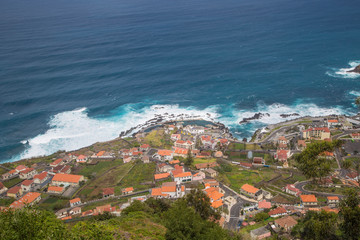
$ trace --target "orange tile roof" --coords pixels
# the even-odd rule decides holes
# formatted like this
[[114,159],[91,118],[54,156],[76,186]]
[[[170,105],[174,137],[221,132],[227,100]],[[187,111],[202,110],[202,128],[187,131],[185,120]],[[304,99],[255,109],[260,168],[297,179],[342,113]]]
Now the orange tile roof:
[[174,149],[174,153],[179,154],[180,154],[184,155],[188,153],[188,149],[175,147]]
[[317,200],[315,196],[316,195],[302,195],[300,196],[303,203],[304,202],[317,202]]
[[62,159],[58,159],[56,160],[49,165],[56,165],[60,164],[63,160]]
[[48,191],[61,192],[65,189],[63,187],[55,186],[49,186],[48,189]]
[[22,171],[26,169],[27,167],[23,165],[20,165],[16,167],[15,170]]
[[224,194],[217,191],[213,191],[208,194],[209,198],[213,200],[214,201],[221,199],[224,195]]
[[170,155],[174,152],[171,150],[158,150],[158,154],[161,156],[172,156]]
[[155,174],[154,176],[155,180],[167,178],[171,175],[168,173],[162,173],[160,174]]
[[81,202],[81,199],[79,198],[75,198],[68,201],[71,203]]
[[97,153],[96,156],[100,156],[104,155],[105,151],[101,151]]
[[26,194],[23,197],[17,201],[13,202],[10,206],[10,207],[15,208],[20,208],[24,206],[25,204],[29,204],[31,203],[41,195],[40,193],[36,192],[30,192]]
[[20,191],[21,187],[19,186],[15,186],[11,188],[7,191],[7,193],[14,194],[18,193]]
[[254,187],[253,186],[248,184],[244,184],[241,188],[243,190],[250,193],[254,194],[259,191],[259,189]]
[[103,195],[113,195],[115,190],[113,189],[115,188],[104,188],[103,191]]
[[24,170],[19,174],[26,174],[34,170],[34,168],[28,168]]
[[151,191],[151,196],[167,196],[167,194],[163,194],[161,188],[153,188]]
[[328,196],[327,199],[330,200],[339,200],[339,197],[337,196]]
[[79,155],[77,159],[79,160],[83,160],[87,158],[85,155]]
[[335,119],[331,119],[333,120],[328,120],[328,122],[335,123],[337,123],[339,121]]
[[35,174],[34,179],[44,180],[42,179],[46,178],[48,173],[46,172],[42,172],[42,173],[36,175]]
[[65,174],[55,174],[55,175],[52,180],[53,181],[65,182],[74,183],[78,183],[80,180],[82,176],[81,175]]
[[176,192],[176,186],[162,186],[161,189],[162,192]]
[[275,209],[268,212],[268,213],[270,216],[275,215],[287,213],[286,209],[282,207],[279,207]]
[[134,188],[133,187],[130,187],[126,188],[122,191],[125,192],[129,192],[134,190]]
[[174,178],[185,177],[191,176],[192,175],[191,172],[184,172],[174,175]]
[[216,201],[215,201],[211,203],[211,207],[216,208],[218,208],[222,206],[223,205],[223,201],[221,199]]
[[28,186],[32,184],[33,182],[33,180],[24,180],[21,184],[21,185]]
[[72,216],[69,216],[61,218],[61,220],[67,220],[72,219]]
[[181,162],[178,160],[174,160],[169,162],[171,164],[177,164]]
[[144,144],[139,147],[141,148],[149,148],[151,146],[148,144]]
[[[204,190],[207,194],[208,194],[214,191],[218,191],[218,188],[212,187],[210,187]],[[207,185],[210,186],[210,184],[205,184],[206,187]]]

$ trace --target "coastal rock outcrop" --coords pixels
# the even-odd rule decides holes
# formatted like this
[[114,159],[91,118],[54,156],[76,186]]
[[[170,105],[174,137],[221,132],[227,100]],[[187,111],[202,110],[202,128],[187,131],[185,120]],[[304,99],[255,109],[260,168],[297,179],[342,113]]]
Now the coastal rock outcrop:
[[238,123],[241,124],[248,123],[249,121],[256,120],[260,119],[264,117],[270,117],[270,114],[268,113],[257,113],[255,114],[254,115],[254,116],[248,118],[244,118]]
[[352,70],[351,70],[347,72],[356,73],[360,74],[360,65],[359,65]]
[[294,116],[301,116],[297,113],[294,113],[290,114],[281,114],[279,115],[283,118],[286,118]]

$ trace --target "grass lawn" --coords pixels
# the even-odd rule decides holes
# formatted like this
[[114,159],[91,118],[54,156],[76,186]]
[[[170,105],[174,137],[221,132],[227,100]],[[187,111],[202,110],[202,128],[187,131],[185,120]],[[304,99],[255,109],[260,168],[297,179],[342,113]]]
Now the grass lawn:
[[153,147],[161,147],[163,145],[164,137],[164,131],[162,130],[153,130],[145,137],[145,141],[151,145]]
[[23,181],[23,179],[21,179],[18,177],[12,179],[11,180],[5,181],[3,183],[5,187],[10,188],[15,185]]
[[134,191],[146,189],[152,186],[152,183],[154,175],[156,168],[156,164],[152,162],[147,164],[141,163],[136,164],[134,168],[121,180],[120,185],[122,188],[129,187],[134,187]]
[[242,233],[248,233],[252,230],[259,228],[268,224],[268,222],[274,221],[274,218],[269,218],[265,220],[260,222],[253,225],[249,225],[245,227],[241,228],[239,232]]
[[228,147],[229,150],[244,150],[245,148],[244,144],[242,143],[230,143]]
[[232,170],[231,172],[227,172],[219,175],[219,180],[223,180],[225,184],[229,184],[231,188],[237,192],[239,192],[242,185],[246,183],[250,184],[254,184],[262,180],[261,176],[256,172],[258,171],[243,170],[239,170],[239,168],[235,166],[232,166]]
[[318,185],[314,184],[307,184],[304,188],[307,190],[323,192],[338,194],[345,194],[346,190],[350,188],[356,189],[359,193],[360,189],[359,188],[343,186],[341,188],[331,187],[322,187]]
[[0,198],[0,206],[4,206],[8,207],[9,205],[15,201],[15,199],[13,198],[9,198],[3,199],[5,198]]
[[67,206],[69,202],[68,202],[69,200],[62,199],[52,196],[51,196],[45,200],[45,201],[40,204],[39,205],[40,208],[50,211],[56,211],[66,207],[69,207]]
[[94,176],[98,176],[100,175],[109,169],[115,166],[122,164],[123,161],[119,159],[117,159],[113,161],[101,161],[97,163],[99,164],[93,165],[86,165],[81,169],[77,172],[73,173],[83,175],[86,177]]
[[194,164],[193,162],[194,166],[195,164],[204,163],[209,163],[216,162],[216,159],[214,158],[207,158],[209,159],[203,158],[195,158],[194,160]]
[[0,168],[0,175],[1,175],[7,172],[8,171],[3,168]]

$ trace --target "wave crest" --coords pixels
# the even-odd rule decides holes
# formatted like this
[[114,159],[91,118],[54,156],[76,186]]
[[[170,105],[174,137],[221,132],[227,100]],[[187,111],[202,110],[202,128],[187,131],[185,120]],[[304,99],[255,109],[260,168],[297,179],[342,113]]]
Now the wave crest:
[[348,63],[350,66],[350,68],[331,68],[331,70],[327,71],[326,74],[332,77],[348,78],[353,79],[360,78],[360,74],[356,73],[353,73],[347,72],[353,70],[357,66],[360,64],[360,61],[358,60],[355,61],[351,61]]

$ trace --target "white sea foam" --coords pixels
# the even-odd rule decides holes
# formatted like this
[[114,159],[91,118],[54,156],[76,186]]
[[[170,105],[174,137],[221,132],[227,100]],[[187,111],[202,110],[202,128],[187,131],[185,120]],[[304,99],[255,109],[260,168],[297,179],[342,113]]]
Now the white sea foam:
[[[269,106],[260,104],[253,110],[244,110],[240,111],[230,108],[231,114],[226,114],[226,118],[219,114],[220,106],[212,106],[202,110],[191,107],[183,108],[176,105],[153,105],[149,107],[137,107],[136,104],[129,104],[121,107],[112,112],[111,117],[89,117],[86,108],[79,109],[60,113],[52,117],[49,122],[49,129],[44,133],[30,139],[21,141],[22,143],[27,145],[27,149],[22,153],[10,160],[12,161],[37,156],[50,154],[60,150],[72,151],[90,145],[96,142],[108,141],[117,137],[120,132],[133,128],[134,132],[150,124],[149,120],[162,116],[162,120],[182,120],[199,118],[212,121],[219,121],[230,127],[234,130],[235,137],[249,137],[247,136],[240,136],[247,132],[256,130],[256,128],[290,119],[297,118],[298,116],[283,118],[279,115],[284,114],[298,113],[301,116],[317,116],[335,114],[342,114],[347,113],[339,107],[329,108],[321,108],[314,104],[307,104],[301,103],[293,106],[289,106],[281,104],[273,104]],[[259,112],[271,114],[247,124],[245,132],[239,131],[239,122],[244,118],[250,117]]]
[[[194,108],[182,108],[177,105],[155,105],[139,109],[134,108],[132,105],[125,105],[116,111],[112,117],[104,118],[93,118],[88,116],[86,107],[80,109],[59,113],[52,117],[49,122],[49,129],[44,133],[30,139],[21,141],[21,143],[28,145],[26,151],[10,160],[14,161],[19,159],[51,154],[59,150],[64,150],[69,151],[90,145],[96,142],[108,141],[119,136],[119,133],[140,125],[135,131],[144,126],[147,121],[153,119],[157,116],[162,115],[164,120],[182,120],[199,118],[209,120],[215,120],[217,117],[215,107],[210,107],[203,110],[199,110]],[[121,112],[121,116],[116,114]]]
[[358,60],[354,61],[350,61],[348,64],[351,66],[348,68],[333,68],[330,70],[326,72],[326,74],[333,77],[348,78],[354,79],[356,78],[360,78],[360,74],[356,73],[353,73],[347,72],[353,70],[354,68],[360,64],[360,61]]
[[353,96],[358,97],[360,96],[360,91],[353,91],[355,90],[349,92],[349,94]]

